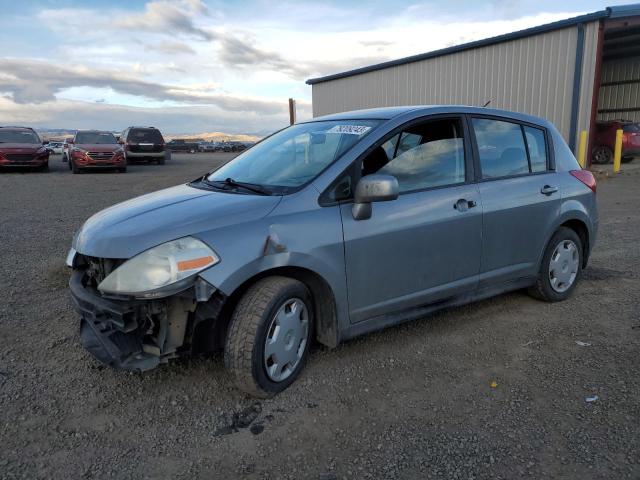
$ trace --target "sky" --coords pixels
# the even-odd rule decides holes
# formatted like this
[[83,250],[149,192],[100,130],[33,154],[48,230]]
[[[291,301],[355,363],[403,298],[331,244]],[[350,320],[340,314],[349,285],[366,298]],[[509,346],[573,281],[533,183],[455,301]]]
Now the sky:
[[221,131],[227,133],[267,134],[288,124],[288,97],[296,98],[298,120],[311,118],[311,89],[304,80],[531,27],[605,8],[604,3],[587,0],[549,1],[460,0],[419,2],[411,1],[289,1],[241,0],[230,2],[211,0],[112,0],[108,1],[40,0],[0,0],[0,124],[17,124],[43,128],[95,128],[119,131],[130,125],[152,125],[173,134]]

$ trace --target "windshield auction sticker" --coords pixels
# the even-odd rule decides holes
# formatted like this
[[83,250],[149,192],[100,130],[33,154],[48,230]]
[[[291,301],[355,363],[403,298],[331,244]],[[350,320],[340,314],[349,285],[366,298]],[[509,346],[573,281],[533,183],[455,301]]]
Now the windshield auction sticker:
[[335,133],[357,135],[362,135],[369,131],[372,128],[368,126],[354,125],[336,125],[327,131],[327,133]]

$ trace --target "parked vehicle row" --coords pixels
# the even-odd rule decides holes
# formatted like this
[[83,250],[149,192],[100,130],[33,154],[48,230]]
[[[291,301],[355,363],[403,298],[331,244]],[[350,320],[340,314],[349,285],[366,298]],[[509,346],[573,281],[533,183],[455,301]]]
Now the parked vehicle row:
[[129,200],[88,218],[74,238],[66,263],[73,269],[70,288],[80,319],[80,337],[87,350],[105,365],[143,372],[180,356],[224,350],[224,361],[242,391],[265,398],[286,389],[299,375],[313,339],[331,348],[350,338],[440,310],[517,289],[528,289],[534,297],[551,302],[565,300],[574,291],[594,245],[598,226],[595,179],[589,170],[582,170],[558,130],[549,121],[523,114],[476,107],[397,107],[336,114],[293,125],[265,139],[251,150],[192,182]]
[[63,143],[62,150],[63,162],[69,162],[69,168],[74,173],[95,169],[109,169],[124,173],[127,169],[127,164],[137,162],[154,162],[161,165],[171,158],[171,153],[166,147],[163,136],[156,127],[134,127],[126,128],[117,138],[112,132],[95,130],[78,130],[74,137],[66,139]]

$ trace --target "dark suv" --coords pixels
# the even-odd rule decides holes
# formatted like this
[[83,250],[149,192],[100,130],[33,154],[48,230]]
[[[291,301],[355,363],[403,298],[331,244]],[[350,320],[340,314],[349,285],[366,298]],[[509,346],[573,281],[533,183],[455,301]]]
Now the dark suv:
[[127,163],[139,161],[155,162],[158,164],[164,164],[166,160],[170,158],[171,153],[167,148],[163,137],[160,131],[154,127],[138,127],[132,126],[124,130],[120,137],[119,141],[123,146]]
[[23,127],[5,126],[7,127],[0,127],[0,167],[28,167],[37,168],[41,170],[48,170],[49,150],[44,145],[48,142],[43,142],[33,128]]

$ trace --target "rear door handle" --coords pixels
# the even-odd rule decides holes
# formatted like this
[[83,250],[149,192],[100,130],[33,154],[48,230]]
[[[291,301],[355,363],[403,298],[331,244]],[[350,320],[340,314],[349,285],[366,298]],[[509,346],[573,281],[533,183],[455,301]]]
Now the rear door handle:
[[462,212],[468,210],[468,209],[476,207],[477,203],[473,200],[459,199],[455,204],[454,202],[453,208],[458,210]]
[[550,195],[558,191],[558,189],[559,188],[547,185],[546,185],[539,191],[543,194],[546,195]]

